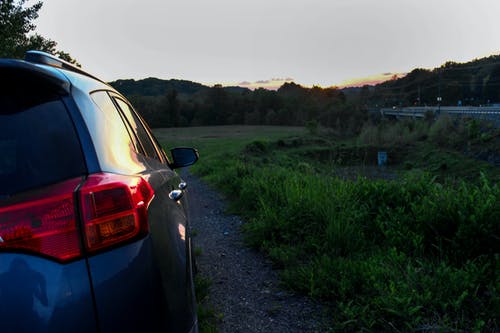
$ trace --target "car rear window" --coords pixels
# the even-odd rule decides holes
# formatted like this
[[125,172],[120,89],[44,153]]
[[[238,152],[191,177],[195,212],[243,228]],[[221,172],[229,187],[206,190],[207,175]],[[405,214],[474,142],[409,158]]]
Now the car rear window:
[[7,88],[3,83],[0,93],[0,198],[7,197],[19,192],[50,184],[86,173],[86,167],[80,145],[72,122],[62,101],[58,96],[43,88],[23,90],[19,84]]

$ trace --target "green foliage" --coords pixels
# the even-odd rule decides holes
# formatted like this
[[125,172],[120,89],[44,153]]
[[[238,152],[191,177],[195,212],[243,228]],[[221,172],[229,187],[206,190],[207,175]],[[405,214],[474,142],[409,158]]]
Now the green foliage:
[[319,122],[318,124],[317,120],[311,120],[306,123],[306,127],[309,133],[309,134],[313,135],[317,135],[318,134],[319,126]]
[[437,184],[427,177],[390,182],[361,179],[353,182],[305,175],[286,169],[258,169],[243,179],[237,201],[241,210],[254,217],[244,226],[249,244],[265,250],[282,270],[284,283],[289,287],[314,297],[336,302],[340,309],[339,319],[343,328],[360,329],[385,329],[390,322],[401,330],[412,330],[437,317],[439,327],[460,327],[468,329],[478,315],[486,321],[492,321],[498,308],[497,288],[499,281],[494,268],[499,264],[500,207],[498,203],[499,188],[490,184],[485,178],[479,186],[462,183],[456,186]]
[[[392,80],[373,86],[366,86],[359,88],[321,88],[316,86],[309,88],[293,83],[285,83],[276,91],[261,89],[251,90],[239,87],[205,86],[198,83],[180,80],[163,80],[152,78],[137,81],[131,80],[120,80],[110,83],[131,100],[139,111],[152,127],[235,125],[261,125],[306,126],[311,134],[316,134],[318,128],[328,128],[338,136],[347,137],[357,136],[362,130],[366,133],[362,140],[373,142],[373,136],[368,136],[370,128],[366,123],[369,116],[367,110],[395,106],[436,105],[437,85],[442,85],[443,105],[486,105],[500,101],[500,94],[495,82],[500,80],[499,55],[462,64],[448,63],[434,70],[416,69],[404,77]],[[394,142],[403,144],[423,139],[428,133],[428,125],[434,121],[434,112],[429,112],[425,116],[426,124],[416,128],[411,128],[411,122],[402,124],[398,127],[387,126],[383,131],[377,132],[376,140],[390,144]],[[177,93],[175,107],[165,101],[165,96],[173,91]],[[433,132],[436,138],[448,141],[438,127],[446,124],[437,124]],[[478,135],[477,128],[470,128],[469,139],[474,139]],[[378,121],[379,116],[371,111],[370,118],[374,121]]]
[[403,121],[386,121],[377,125],[367,121],[363,126],[357,140],[359,144],[367,144],[382,147],[398,146],[412,144],[426,139],[429,131],[429,126],[427,122],[416,120],[407,120]]
[[195,293],[198,305],[197,310],[198,321],[199,325],[199,329],[201,333],[217,333],[218,331],[216,326],[217,320],[220,320],[220,315],[217,314],[214,309],[207,305],[207,302],[209,298],[209,292],[211,284],[211,280],[196,274],[194,282],[195,288]]
[[[396,180],[370,180],[362,178],[347,180],[316,174],[311,166],[315,161],[302,159],[300,169],[295,162],[290,167],[284,149],[301,149],[290,144],[293,140],[282,139],[276,146],[264,140],[248,141],[232,153],[216,154],[225,158],[209,158],[196,169],[225,191],[232,200],[232,210],[245,216],[248,222],[243,226],[248,244],[267,253],[281,272],[284,285],[291,289],[332,304],[334,331],[412,331],[419,330],[452,331],[498,331],[500,271],[500,222],[499,187],[483,176],[475,183],[460,181],[447,182],[421,173],[414,173]],[[406,128],[414,131],[416,126],[405,124]]]
[[400,165],[404,170],[417,169],[423,169],[444,178],[455,177],[468,179],[478,179],[479,171],[486,173],[491,180],[496,183],[499,179],[498,167],[498,157],[500,153],[498,141],[500,130],[494,127],[493,123],[477,119],[450,117],[445,115],[440,117],[436,121],[430,122],[424,120],[382,121],[377,124],[366,122],[356,140],[357,147],[365,147],[368,152],[370,147],[384,150],[389,152],[389,165]]
[[67,53],[56,49],[57,43],[38,34],[32,33],[36,27],[33,22],[38,16],[38,12],[42,6],[42,2],[37,2],[28,8],[24,6],[26,0],[1,0],[0,5],[0,58],[23,58],[26,51],[31,50],[38,50],[57,55],[62,59],[78,65],[76,61]]
[[[402,186],[391,187],[391,205],[379,209],[373,223],[383,235],[383,241],[391,247],[395,247],[407,253],[428,256],[443,259],[458,266],[463,265],[466,261],[485,255],[500,253],[500,244],[496,238],[500,233],[500,206],[498,202],[499,190],[497,185],[492,186],[484,177],[479,185],[469,185],[464,182],[454,186],[435,183],[431,182],[427,184],[417,180],[411,180]],[[410,238],[414,242],[407,242]]]
[[475,119],[471,119],[466,125],[467,125],[467,131],[469,140],[470,139],[477,139],[481,134],[480,126],[480,122],[479,121]]
[[20,58],[24,56],[24,52],[30,43],[29,38],[27,34],[35,29],[35,25],[31,22],[38,17],[38,12],[42,6],[41,2],[36,3],[32,6],[27,8],[23,8],[24,0],[14,1],[16,0],[6,0],[1,2],[0,3],[0,26],[2,27],[0,31],[0,57],[15,57]]
[[464,123],[460,121],[457,121],[448,116],[440,116],[436,121],[431,127],[429,131],[429,138],[434,142],[440,145],[449,146],[456,146],[464,143],[467,137],[465,133]]
[[[365,111],[357,106],[347,103],[344,95],[341,90],[334,88],[323,89],[318,87],[308,88],[292,83],[286,83],[277,91],[273,91],[262,89],[251,90],[237,87],[223,87],[219,85],[209,87],[193,82],[178,80],[162,80],[154,78],[148,78],[140,81],[128,80],[120,80],[110,83],[118,90],[130,99],[137,109],[152,127],[197,126],[228,125],[238,124],[247,125],[270,125],[305,126],[309,124],[309,129],[316,132],[320,126],[334,128],[344,135],[350,135],[358,133],[366,116]],[[176,107],[172,109],[172,103],[165,102],[165,96],[172,92],[176,92]],[[173,114],[177,117],[166,115]]]
[[255,140],[245,146],[245,152],[251,154],[264,154],[269,151],[269,143],[261,140]]
[[375,107],[411,106],[436,105],[436,98],[439,93],[442,98],[442,105],[486,105],[491,103],[500,102],[500,91],[497,85],[500,78],[500,55],[494,55],[484,58],[478,59],[465,63],[448,62],[438,68],[431,70],[417,68],[402,77],[387,81],[372,87],[352,88],[343,90],[347,96],[347,100],[358,105],[365,105]]

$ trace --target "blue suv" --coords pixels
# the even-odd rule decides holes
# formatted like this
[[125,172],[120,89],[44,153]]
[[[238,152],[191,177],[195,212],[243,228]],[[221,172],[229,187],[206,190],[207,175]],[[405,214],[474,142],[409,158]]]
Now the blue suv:
[[46,53],[30,50],[24,60],[0,59],[0,332],[26,332],[198,332],[193,285],[193,269],[190,230],[185,209],[186,185],[174,170],[197,162],[198,154],[194,148],[173,148],[170,159],[161,148],[144,121],[121,94],[104,82],[74,66]]

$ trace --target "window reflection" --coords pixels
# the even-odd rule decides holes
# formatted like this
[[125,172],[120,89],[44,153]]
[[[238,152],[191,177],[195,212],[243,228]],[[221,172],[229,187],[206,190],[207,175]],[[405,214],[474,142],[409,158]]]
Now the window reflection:
[[104,135],[106,137],[102,141],[107,143],[107,147],[103,147],[102,151],[100,152],[106,154],[106,160],[110,161],[113,165],[120,165],[132,170],[137,169],[139,162],[135,154],[136,148],[116,108],[108,94],[104,91],[99,91],[91,94],[92,99],[103,113],[105,118],[105,122],[97,125],[102,127],[99,131],[100,135]]

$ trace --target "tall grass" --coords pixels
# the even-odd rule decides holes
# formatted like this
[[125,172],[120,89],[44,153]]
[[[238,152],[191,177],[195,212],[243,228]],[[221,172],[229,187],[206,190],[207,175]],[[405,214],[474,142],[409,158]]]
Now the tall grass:
[[369,122],[365,123],[357,139],[359,144],[371,144],[379,146],[393,146],[404,145],[424,140],[428,137],[429,131],[432,126],[428,122],[411,120],[404,120],[406,121],[391,122],[385,121],[377,125]]
[[[438,183],[429,176],[418,176],[391,181],[359,179],[352,181],[301,172],[296,169],[250,159],[243,149],[239,156],[225,155],[197,169],[226,193],[232,200],[231,209],[245,216],[247,220],[244,229],[248,244],[264,251],[282,271],[283,283],[292,289],[334,304],[334,330],[384,330],[409,331],[432,328],[436,330],[498,330],[500,271],[500,222],[499,188],[483,177],[479,184],[457,183]],[[253,142],[245,151],[256,149]]]
[[380,146],[397,146],[411,144],[420,141],[428,141],[441,146],[456,148],[462,146],[467,143],[481,138],[485,141],[490,138],[498,135],[499,130],[492,127],[489,122],[472,119],[451,117],[447,115],[443,115],[435,121],[428,119],[423,120],[405,119],[407,120],[393,121],[385,120],[377,124],[366,122],[363,126],[357,140],[359,144],[370,144]]
[[[497,332],[500,328],[500,219],[499,186],[484,177],[472,183],[455,179],[449,182],[421,173],[410,173],[395,180],[342,179],[315,173],[316,161],[308,160],[305,152],[297,162],[297,151],[308,148],[290,143],[301,140],[280,140],[274,144],[262,139],[252,141],[251,136],[241,140],[233,138],[207,142],[203,145],[202,158],[193,170],[223,191],[231,201],[230,210],[245,217],[244,232],[248,244],[265,252],[280,270],[283,284],[293,290],[327,302],[332,308],[332,330],[338,331],[436,331]],[[445,118],[432,124],[420,123],[383,124],[377,128],[366,125],[358,141],[384,145],[412,143],[430,136],[434,142],[447,139],[443,129],[455,125]],[[483,140],[475,125],[466,123],[463,127],[453,127],[462,135],[452,140]],[[441,153],[432,147],[440,166],[445,162]],[[432,159],[425,149],[419,159]],[[458,143],[448,141],[447,146]]]

